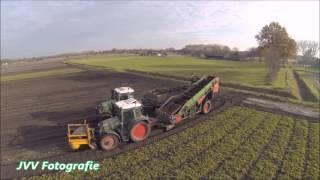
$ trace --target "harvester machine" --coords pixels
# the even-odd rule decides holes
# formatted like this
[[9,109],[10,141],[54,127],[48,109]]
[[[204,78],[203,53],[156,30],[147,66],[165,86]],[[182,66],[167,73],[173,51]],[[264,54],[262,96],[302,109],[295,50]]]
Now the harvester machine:
[[[178,94],[167,97],[164,103],[156,104],[160,101],[149,101],[147,97],[142,100],[148,102],[153,102],[153,104],[141,103],[137,100],[131,97],[127,99],[113,102],[112,109],[112,116],[105,119],[99,122],[96,128],[92,128],[86,124],[68,125],[68,139],[71,149],[78,149],[82,146],[88,146],[93,149],[97,146],[104,150],[111,150],[117,147],[120,143],[132,141],[137,142],[145,140],[150,134],[152,127],[164,128],[168,130],[172,128],[177,124],[183,120],[202,112],[205,114],[209,113],[212,108],[212,99],[220,90],[218,77],[210,76],[206,76],[199,79],[184,90],[178,89],[174,92],[179,92]],[[144,113],[145,106],[154,108],[154,113]],[[81,132],[79,135],[74,132]],[[155,96],[150,96],[152,100]]]
[[212,104],[211,99],[220,91],[219,82],[219,78],[212,76],[205,76],[200,79],[194,83],[182,93],[171,97],[158,109],[156,113],[159,120],[162,124],[167,125],[169,129],[176,124],[189,117],[201,112],[205,114],[209,113],[212,108]]

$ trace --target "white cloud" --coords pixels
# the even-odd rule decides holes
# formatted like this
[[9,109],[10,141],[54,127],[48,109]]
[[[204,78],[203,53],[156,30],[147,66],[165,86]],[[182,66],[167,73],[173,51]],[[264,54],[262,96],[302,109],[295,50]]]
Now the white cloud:
[[287,28],[288,33],[296,40],[302,40],[306,39],[319,40],[319,1],[298,1],[248,1],[244,2],[224,1],[203,1],[199,2],[193,1],[184,2],[178,1],[171,2],[165,1],[147,2],[143,1],[129,2],[102,2],[98,1],[90,2],[54,2],[50,1],[46,2],[7,2],[1,2],[1,46],[2,56],[11,57],[37,56],[72,51],[96,49],[127,48],[158,48],[173,47],[180,48],[186,44],[203,43],[218,43],[237,47],[242,50],[252,46],[257,46],[254,37],[264,25],[268,24],[272,21],[277,21]]

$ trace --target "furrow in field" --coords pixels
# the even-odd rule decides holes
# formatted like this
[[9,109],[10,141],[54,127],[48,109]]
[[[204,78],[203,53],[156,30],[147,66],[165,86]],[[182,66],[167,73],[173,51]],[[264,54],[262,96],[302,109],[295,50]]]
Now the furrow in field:
[[[196,141],[187,144],[179,149],[175,149],[174,152],[159,160],[154,160],[149,166],[144,166],[143,170],[139,171],[141,173],[135,173],[133,176],[137,178],[142,177],[144,171],[151,172],[147,173],[146,177],[159,177],[176,175],[172,173],[172,170],[181,169],[182,164],[185,164],[203,154],[206,149],[218,144],[231,134],[235,133],[240,131],[244,133],[246,130],[250,132],[250,128],[246,127],[253,127],[259,123],[249,121],[252,118],[244,118],[240,118],[241,124],[237,126],[233,126],[234,128],[229,127],[227,123],[221,128],[216,128],[216,130],[208,133],[202,137],[197,137]],[[231,121],[232,123],[234,118],[226,119],[225,123]]]
[[252,165],[251,169],[250,169],[248,174],[243,177],[244,180],[246,178],[251,179],[257,179],[260,177],[267,177],[274,178],[277,172],[278,168],[278,166],[281,162],[283,157],[291,134],[293,129],[294,124],[294,120],[290,118],[280,118],[279,123],[271,141],[266,147],[264,151],[264,152],[261,153],[260,157],[254,165]]
[[[157,143],[158,148],[156,147],[149,147],[151,151],[148,151],[147,154],[151,154],[149,159],[143,160],[134,165],[130,164],[130,168],[126,168],[126,171],[128,174],[121,173],[122,177],[130,176],[130,173],[134,173],[136,167],[145,167],[147,164],[150,168],[155,159],[160,160],[165,160],[162,158],[165,158],[171,154],[173,154],[175,150],[180,149],[184,149],[187,144],[194,141],[198,138],[204,136],[208,133],[213,131],[213,129],[223,125],[225,120],[231,118],[235,114],[236,107],[234,110],[230,110],[227,116],[225,115],[219,115],[214,119],[200,124],[192,128],[190,128],[182,132],[175,136],[169,137],[168,139],[162,140],[158,145]],[[236,127],[241,121],[240,117],[232,122],[233,121],[227,122],[225,126]],[[115,177],[119,174],[119,170],[124,168],[119,166],[116,171],[111,174],[110,178]],[[170,147],[165,145],[166,141],[173,143]],[[135,152],[139,154],[143,153],[143,157],[147,155],[142,152]],[[164,150],[158,153],[158,151],[159,148]],[[122,164],[120,159],[116,165],[118,164]],[[136,154],[131,154],[132,156],[136,156]]]
[[308,139],[305,163],[303,177],[303,179],[320,179],[320,132],[320,124],[318,123],[310,123],[309,121]]
[[256,130],[254,134],[248,138],[248,139],[245,143],[240,145],[238,149],[230,156],[224,160],[223,164],[214,173],[213,178],[218,179],[223,178],[226,174],[234,179],[239,179],[245,174],[247,174],[250,167],[259,156],[259,155],[266,145],[272,138],[272,134],[275,133],[275,129],[279,121],[279,120],[275,118],[271,114],[269,118],[264,121],[262,127]]
[[307,121],[302,120],[296,122],[296,125],[293,133],[293,137],[289,143],[289,146],[284,158],[281,166],[276,177],[278,179],[301,179],[302,177],[303,169],[304,165],[306,148],[307,138],[308,125]]

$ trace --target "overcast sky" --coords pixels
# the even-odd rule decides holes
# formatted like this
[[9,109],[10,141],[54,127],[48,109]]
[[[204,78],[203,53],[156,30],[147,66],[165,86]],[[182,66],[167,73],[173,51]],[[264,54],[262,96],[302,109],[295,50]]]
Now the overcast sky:
[[296,40],[314,40],[319,41],[319,1],[283,1],[279,2],[273,1],[247,1],[243,2],[229,1],[206,1],[198,2],[194,1],[154,2],[146,1],[124,2],[102,1],[85,2],[47,1],[42,2],[34,1],[1,1],[1,58],[15,58],[41,56],[70,52],[76,52],[86,50],[104,50],[114,48],[180,48],[187,44],[210,44],[214,43],[223,44],[243,50],[253,46],[258,46],[254,37],[262,27],[272,21],[276,21],[287,28],[289,35]]

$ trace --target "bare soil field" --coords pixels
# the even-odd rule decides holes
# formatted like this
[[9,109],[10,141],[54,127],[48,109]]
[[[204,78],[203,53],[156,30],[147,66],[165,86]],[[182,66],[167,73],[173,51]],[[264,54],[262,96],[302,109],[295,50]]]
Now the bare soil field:
[[50,69],[63,68],[68,66],[67,64],[61,63],[67,59],[63,58],[55,58],[57,59],[52,59],[37,61],[23,62],[19,62],[6,65],[1,65],[1,75],[6,75],[19,73],[26,72],[30,72],[41,71]]
[[17,81],[6,83],[2,83],[1,88],[1,135],[2,165],[24,159],[34,159],[46,157],[69,151],[66,141],[66,125],[71,122],[81,121],[89,117],[90,120],[95,113],[95,107],[98,102],[109,98],[111,89],[120,86],[128,86],[133,87],[136,91],[136,96],[139,97],[148,90],[161,87],[172,87],[180,85],[177,82],[146,77],[131,74],[102,71],[86,71],[86,72],[63,76]]

